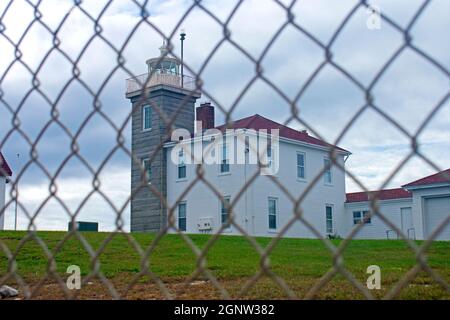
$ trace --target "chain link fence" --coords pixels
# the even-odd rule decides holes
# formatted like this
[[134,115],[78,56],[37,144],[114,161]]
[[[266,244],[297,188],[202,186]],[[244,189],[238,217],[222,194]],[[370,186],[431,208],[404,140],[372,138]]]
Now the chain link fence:
[[[92,261],[90,273],[83,279],[82,286],[95,278],[100,279],[113,298],[122,298],[112,283],[103,273],[99,258],[112,239],[119,233],[123,234],[141,259],[140,269],[129,283],[129,290],[144,276],[149,276],[166,298],[176,298],[161,278],[150,269],[149,257],[170,229],[175,229],[196,256],[197,264],[196,271],[184,281],[185,286],[178,294],[199,276],[206,277],[223,298],[230,298],[230,294],[208,267],[206,257],[210,249],[222,235],[223,228],[209,238],[205,247],[199,248],[188,235],[178,230],[174,218],[176,205],[170,206],[161,192],[151,185],[143,184],[141,188],[149,188],[168,208],[168,222],[148,247],[142,247],[134,238],[132,233],[126,233],[124,218],[133,193],[122,207],[117,207],[101,188],[100,174],[113,155],[119,150],[127,154],[130,159],[134,158],[124,136],[132,114],[132,109],[124,122],[118,123],[103,110],[101,99],[102,90],[108,85],[108,77],[95,89],[85,80],[79,66],[92,41],[100,41],[116,54],[115,66],[111,70],[111,77],[119,70],[136,80],[142,90],[141,103],[145,102],[148,97],[144,89],[150,81],[151,75],[138,77],[125,64],[131,58],[125,55],[128,43],[137,30],[143,25],[147,26],[168,43],[168,55],[180,58],[173,45],[177,38],[179,29],[194,10],[199,10],[210,18],[222,28],[223,36],[197,71],[186,61],[183,68],[196,79],[190,85],[210,99],[225,117],[226,123],[231,125],[234,113],[239,102],[256,81],[263,81],[284,101],[290,106],[290,113],[283,124],[299,123],[320,139],[326,140],[317,130],[300,115],[299,101],[324,68],[331,67],[345,77],[365,98],[365,103],[351,116],[333,144],[337,146],[359,117],[369,109],[399,130],[410,142],[410,152],[391,172],[381,187],[387,186],[402,167],[413,157],[419,157],[437,171],[443,170],[419,150],[417,140],[434,116],[448,102],[450,90],[444,95],[428,114],[424,114],[421,124],[413,134],[376,104],[373,90],[387,70],[405,50],[410,50],[449,80],[450,76],[449,70],[425,51],[414,44],[411,30],[432,1],[423,1],[407,25],[403,27],[387,15],[380,13],[382,23],[392,28],[403,37],[403,43],[385,62],[367,86],[333,58],[333,49],[345,27],[358,10],[373,10],[368,1],[358,1],[340,22],[329,42],[323,42],[296,19],[292,9],[298,1],[274,1],[284,12],[286,17],[275,34],[270,39],[259,56],[252,55],[242,44],[237,42],[229,28],[230,23],[245,1],[238,1],[225,20],[205,6],[203,1],[191,1],[187,9],[170,33],[158,26],[152,19],[147,1],[129,0],[140,13],[136,23],[120,47],[102,34],[102,17],[114,0],[107,1],[98,15],[93,15],[83,7],[83,1],[74,1],[56,28],[47,25],[43,20],[40,8],[45,1],[24,1],[34,12],[34,16],[17,42],[7,34],[8,26],[4,23],[15,1],[9,0],[0,13],[0,39],[14,49],[14,57],[9,61],[0,78],[0,116],[11,118],[11,124],[0,139],[0,151],[14,134],[20,136],[28,145],[30,158],[12,178],[10,197],[2,212],[16,203],[29,221],[28,231],[12,251],[0,237],[1,252],[8,258],[8,269],[1,272],[0,286],[13,279],[18,283],[26,298],[36,297],[40,286],[48,279],[55,279],[67,298],[73,297],[74,293],[68,289],[64,280],[57,271],[56,256],[69,238],[76,237]],[[363,224],[356,225],[348,236],[337,246],[303,216],[302,203],[327,169],[325,168],[311,180],[301,195],[292,194],[284,183],[274,177],[269,177],[287,196],[295,208],[289,221],[273,239],[267,247],[263,247],[233,219],[233,211],[239,197],[231,202],[228,208],[232,224],[248,241],[260,257],[260,270],[244,284],[239,295],[243,298],[262,277],[269,277],[291,298],[313,298],[337,273],[344,277],[368,299],[373,299],[374,295],[344,265],[343,254]],[[115,214],[115,229],[104,241],[99,249],[94,249],[78,230],[69,231],[55,249],[51,250],[36,231],[35,221],[48,201],[56,200],[74,223],[81,208],[75,211],[69,209],[58,193],[57,176],[71,158],[78,159],[92,175],[92,189],[85,201],[95,193],[108,202]],[[304,297],[297,297],[284,280],[272,271],[269,257],[290,227],[298,220],[320,239],[332,256],[332,267],[308,291]],[[312,41],[323,54],[323,60],[298,91],[294,98],[290,98],[279,85],[274,82],[263,72],[262,61],[284,30],[289,26]],[[202,76],[211,59],[224,44],[230,45],[253,63],[255,73],[231,106],[225,106],[205,89]],[[446,280],[430,268],[425,255],[435,238],[449,222],[450,216],[421,244],[413,241],[380,211],[377,194],[369,200],[372,214],[378,217],[400,236],[414,253],[417,263],[385,294],[387,299],[395,297],[423,270],[449,293],[450,287]],[[98,169],[94,169],[79,151],[79,145],[77,140],[93,116],[100,116],[117,132],[116,145],[103,160]],[[68,86],[74,82],[80,84],[92,97],[94,102],[91,110],[75,133],[59,118],[59,104]],[[70,150],[54,175],[47,169],[47,164],[40,159],[38,145],[47,128],[52,125],[60,127],[70,140]],[[16,258],[29,240],[35,241],[43,251],[48,261],[47,274],[32,290],[19,273]],[[50,194],[37,210],[31,212],[19,196],[18,185],[26,170],[34,164],[48,177]],[[75,57],[61,48],[60,30],[74,11],[80,12],[93,23],[94,29],[80,53]],[[41,89],[42,83],[40,79],[48,57],[56,52],[73,66],[71,77],[54,99]],[[21,124],[20,112],[30,94],[38,94],[51,108],[51,117],[35,139],[27,135]],[[43,28],[52,37],[53,45],[35,69],[31,67],[22,59],[26,53],[21,50],[21,45],[29,32],[36,25]],[[5,97],[4,81],[17,65],[25,68],[32,78],[32,85],[22,100],[12,105]],[[225,197],[218,188],[207,179],[200,164],[195,177],[180,197],[179,201],[198,183],[203,183],[223,202]],[[369,191],[358,176],[347,170],[337,161],[336,149],[332,147],[329,153],[332,165],[341,170],[363,190]],[[178,112],[169,117],[160,110],[154,109],[167,124],[169,137],[179,112],[187,102],[178,105]],[[260,173],[256,174],[240,187],[239,195],[252,184]],[[164,148],[162,140],[156,151],[149,158],[153,161],[156,153]],[[132,159],[141,166],[140,159]],[[141,168],[143,175],[146,168]]]

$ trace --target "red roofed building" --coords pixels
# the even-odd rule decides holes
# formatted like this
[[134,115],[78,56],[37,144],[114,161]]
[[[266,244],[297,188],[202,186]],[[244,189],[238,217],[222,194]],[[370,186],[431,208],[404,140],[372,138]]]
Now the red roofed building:
[[450,168],[442,171],[411,182],[402,187],[413,193],[413,214],[416,219],[417,229],[424,239],[428,238],[432,236],[438,240],[450,240]]
[[[408,238],[425,239],[432,237],[437,240],[450,240],[450,168],[404,185],[400,188],[366,192],[346,193],[346,213],[348,217],[344,219],[350,231],[352,227],[348,221],[353,220],[353,225],[363,224],[357,237],[362,238],[401,238],[401,233]],[[385,223],[371,205],[373,199],[377,199],[376,204],[380,213],[390,221],[391,225]]]
[[5,199],[6,183],[8,183],[8,177],[12,176],[12,170],[11,170],[2,153],[0,151],[0,230],[4,230],[4,213],[5,211],[3,209],[5,205]]

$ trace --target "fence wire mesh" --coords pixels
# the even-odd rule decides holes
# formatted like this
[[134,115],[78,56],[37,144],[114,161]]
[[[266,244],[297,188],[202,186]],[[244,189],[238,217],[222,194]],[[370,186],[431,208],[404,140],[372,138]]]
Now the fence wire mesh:
[[[324,42],[295,18],[293,8],[298,1],[272,1],[285,12],[286,18],[264,47],[260,55],[255,56],[234,38],[229,26],[233,18],[239,12],[244,0],[238,1],[225,20],[198,0],[192,1],[171,32],[164,30],[151,19],[148,1],[129,0],[140,12],[137,22],[120,47],[105,36],[102,27],[102,17],[114,1],[108,0],[97,16],[86,10],[81,0],[74,1],[55,29],[44,22],[40,8],[45,1],[24,1],[34,11],[34,17],[17,41],[8,35],[8,25],[4,24],[15,1],[9,0],[0,16],[0,36],[14,51],[14,56],[8,63],[0,78],[1,117],[10,117],[12,121],[0,141],[0,151],[15,134],[27,142],[30,158],[11,179],[10,196],[1,213],[16,203],[28,220],[28,230],[14,251],[0,238],[0,246],[8,261],[7,270],[1,270],[0,286],[13,279],[18,283],[26,298],[35,298],[46,280],[55,280],[67,299],[76,297],[77,293],[69,290],[57,267],[56,257],[70,238],[77,238],[91,259],[91,271],[82,281],[82,286],[97,277],[107,289],[112,298],[123,298],[112,282],[103,274],[99,257],[118,234],[124,235],[141,260],[140,269],[129,282],[126,293],[144,276],[150,277],[163,296],[170,299],[179,297],[197,277],[204,277],[219,291],[221,298],[231,298],[230,294],[208,267],[207,254],[224,232],[224,226],[211,236],[202,248],[198,247],[187,234],[179,230],[175,220],[177,205],[170,205],[161,191],[144,181],[139,189],[148,188],[167,208],[167,225],[162,228],[148,247],[143,247],[125,228],[124,215],[134,194],[130,194],[126,203],[119,207],[102,191],[100,174],[116,152],[123,151],[140,167],[142,162],[134,156],[126,143],[125,134],[133,112],[121,123],[114,120],[103,110],[101,99],[102,91],[117,72],[122,71],[135,81],[133,85],[143,92],[135,109],[145,103],[149,93],[145,89],[150,83],[152,75],[138,76],[127,67],[125,53],[130,40],[142,25],[146,25],[168,43],[168,51],[160,59],[170,55],[180,59],[173,45],[183,24],[194,10],[200,10],[222,28],[223,36],[197,70],[185,62],[184,67],[194,78],[190,86],[210,99],[225,117],[226,124],[231,126],[237,105],[256,81],[262,81],[290,106],[290,113],[283,125],[299,123],[320,139],[326,140],[317,129],[300,116],[299,101],[324,68],[331,67],[342,75],[365,96],[365,101],[350,118],[332,145],[338,145],[360,117],[369,110],[376,113],[388,123],[398,129],[410,142],[410,150],[407,156],[393,169],[380,188],[387,186],[406,163],[413,157],[419,157],[438,172],[443,169],[419,150],[417,140],[435,115],[449,99],[449,90],[423,119],[420,126],[413,134],[396,119],[387,113],[375,102],[374,89],[389,68],[405,50],[410,50],[449,80],[449,69],[413,42],[412,29],[432,1],[423,1],[405,28],[384,13],[380,13],[381,20],[403,37],[403,44],[386,60],[367,86],[333,58],[333,49],[345,27],[358,10],[373,9],[368,1],[358,1],[339,24],[329,42]],[[288,298],[313,298],[339,273],[369,300],[375,297],[345,266],[343,254],[363,224],[356,225],[345,239],[337,246],[303,216],[302,204],[328,168],[324,167],[310,182],[302,194],[293,194],[288,186],[274,176],[267,176],[288,198],[294,207],[291,218],[266,247],[262,247],[249,232],[234,220],[234,209],[241,196],[232,200],[226,210],[230,213],[230,223],[251,245],[260,257],[260,268],[242,287],[238,297],[245,297],[261,278],[268,277],[280,287]],[[332,256],[332,267],[310,288],[305,296],[298,297],[283,278],[272,271],[269,257],[288,230],[296,222],[303,224],[322,242]],[[71,221],[75,222],[84,205],[95,194],[106,200],[115,214],[115,228],[96,250],[76,228],[68,232],[52,251],[37,232],[35,221],[50,200],[57,200]],[[263,71],[262,62],[276,41],[289,26],[313,42],[324,53],[322,61],[292,98]],[[225,106],[206,89],[202,78],[208,65],[219,49],[226,44],[231,45],[253,64],[255,72],[230,107]],[[170,291],[166,284],[152,269],[149,262],[151,255],[171,228],[175,230],[196,256],[197,268],[176,292]],[[386,294],[384,298],[395,298],[423,270],[449,293],[450,287],[447,281],[428,265],[426,254],[436,236],[449,224],[450,216],[422,243],[414,242],[395,224],[379,210],[379,195],[375,193],[370,199],[371,215],[377,216],[403,239],[415,256],[416,263]],[[79,152],[78,138],[94,115],[103,118],[116,132],[116,144],[104,158],[97,170]],[[60,196],[56,178],[70,160],[76,158],[92,175],[92,189],[77,210],[71,210]],[[96,89],[84,79],[79,66],[93,41],[100,41],[116,53],[116,61],[108,76]],[[75,133],[59,118],[59,105],[68,87],[75,82],[87,91],[94,101],[91,110]],[[46,131],[52,125],[59,126],[70,140],[70,150],[54,174],[40,158],[38,145]],[[35,165],[48,177],[50,194],[35,211],[30,211],[19,196],[18,185],[29,167]],[[36,242],[45,254],[48,263],[45,275],[32,289],[19,272],[16,258],[29,240]],[[75,11],[81,13],[92,22],[94,29],[77,57],[61,48],[60,31]],[[41,88],[42,72],[49,56],[57,53],[73,66],[71,76],[54,99]],[[31,94],[38,94],[51,108],[50,117],[35,139],[29,136],[22,126],[19,114]],[[53,45],[43,57],[37,67],[32,67],[23,60],[22,42],[37,24],[51,36]],[[31,88],[23,93],[23,98],[15,104],[7,101],[2,85],[17,64],[25,68],[32,78]],[[177,203],[183,199],[197,183],[206,185],[221,201],[225,201],[220,189],[205,176],[203,166],[198,164],[195,176],[179,197]],[[342,171],[363,190],[369,191],[362,181],[337,160],[336,147],[329,150],[330,164]],[[177,107],[177,112],[170,116],[157,108],[152,107],[167,126],[167,137],[175,127],[174,123],[190,96]],[[258,171],[243,184],[237,194],[241,195],[258,178]],[[152,163],[166,141],[162,138],[157,148],[149,157]],[[141,167],[142,175],[146,169]]]

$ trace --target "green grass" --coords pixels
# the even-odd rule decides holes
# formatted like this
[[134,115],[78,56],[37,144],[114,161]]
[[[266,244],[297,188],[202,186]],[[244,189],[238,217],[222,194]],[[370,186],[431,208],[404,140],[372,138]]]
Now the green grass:
[[[281,239],[270,256],[272,270],[296,290],[303,293],[332,267],[332,256],[320,240],[306,239]],[[384,292],[398,281],[416,262],[412,250],[408,248],[404,241],[388,240],[353,240],[344,252],[345,267],[359,280],[364,284],[367,278],[366,267],[375,264],[381,267]],[[220,281],[241,280],[241,284],[260,269],[260,257],[248,241],[244,237],[230,236],[222,236],[207,253],[207,266]],[[179,235],[165,235],[150,256],[151,270],[166,281],[183,278],[193,273],[196,268],[197,262],[194,254]],[[111,279],[135,274],[140,271],[140,257],[123,235],[117,234],[100,255],[101,269],[105,276]],[[37,280],[45,275],[48,262],[44,252],[35,240],[29,240],[17,253],[16,260],[19,274],[29,281]],[[79,265],[84,276],[90,271],[90,257],[78,239],[71,237],[56,254],[57,271],[65,278],[68,265]],[[449,298],[449,293],[442,287],[437,284],[423,271],[405,291],[403,298]],[[429,266],[448,282],[450,281],[450,242],[435,242],[427,252]],[[20,241],[27,235],[23,232],[1,231],[0,236],[0,244],[4,244],[14,253]],[[38,232],[38,234],[52,252],[67,233],[61,232]],[[328,286],[336,292],[330,297],[349,297],[342,292],[348,289],[348,281],[338,274]],[[95,251],[110,234],[106,233],[81,233]],[[145,250],[155,238],[153,234],[136,233],[131,235]],[[272,283],[266,284],[262,281],[258,297],[266,298],[279,297],[274,291]],[[206,235],[188,235],[198,248],[202,249],[211,237]],[[8,261],[4,252],[0,250],[0,277],[8,270]],[[273,240],[269,238],[256,238],[260,246],[265,247]],[[334,245],[338,245],[343,240],[333,240]]]

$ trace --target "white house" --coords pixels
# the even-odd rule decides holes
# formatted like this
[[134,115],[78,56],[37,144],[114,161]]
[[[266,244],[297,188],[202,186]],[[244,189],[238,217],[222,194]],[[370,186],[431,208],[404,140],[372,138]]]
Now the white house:
[[[205,164],[204,176],[209,185],[200,181],[190,188],[190,184],[197,176],[195,164],[186,164],[180,165],[171,161],[172,150],[176,143],[166,143],[167,169],[167,201],[171,207],[175,205],[177,209],[174,213],[179,228],[189,233],[216,233],[228,219],[228,211],[224,202],[236,202],[233,207],[234,219],[238,226],[231,225],[223,230],[225,234],[239,234],[243,230],[252,235],[259,236],[274,236],[292,219],[295,204],[273,179],[279,181],[287,190],[294,199],[299,198],[313,181],[318,178],[301,202],[300,207],[303,216],[316,230],[322,236],[344,233],[345,193],[345,173],[336,166],[325,169],[330,166],[329,151],[332,146],[311,136],[305,131],[298,131],[258,115],[234,121],[232,128],[247,134],[251,131],[279,129],[279,155],[274,154],[270,157],[271,165],[279,167],[278,172],[273,176],[257,174],[257,178],[246,187],[244,187],[258,169],[258,164],[249,162],[249,153],[248,148],[244,164]],[[284,234],[288,237],[318,237],[304,223],[297,221]],[[226,143],[222,143],[218,149],[222,151],[224,144],[229,148],[234,148],[230,154],[237,156],[237,138],[234,134],[226,137]],[[342,168],[350,153],[343,149],[336,147],[338,162]],[[204,120],[199,118],[210,105],[202,105],[197,110],[197,120]],[[203,147],[207,148],[211,139],[203,138]],[[223,197],[223,201],[213,192],[211,185]],[[215,125],[211,123],[205,126],[212,129]],[[223,131],[224,127],[220,125],[217,129]],[[188,187],[189,193],[183,195]],[[213,117],[206,117],[210,122]],[[184,143],[192,142],[185,139]]]
[[0,153],[0,230],[4,230],[4,215],[5,201],[6,183],[10,182],[9,181],[9,177],[13,174],[8,164],[3,156],[1,152]]

